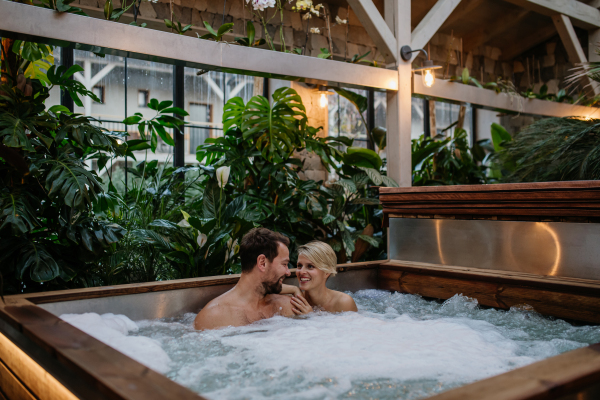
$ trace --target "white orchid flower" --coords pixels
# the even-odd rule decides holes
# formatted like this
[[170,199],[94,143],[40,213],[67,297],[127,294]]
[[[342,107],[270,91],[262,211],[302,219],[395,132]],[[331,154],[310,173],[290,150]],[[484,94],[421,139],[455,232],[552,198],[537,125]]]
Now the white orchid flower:
[[199,232],[198,230],[197,244],[201,249],[207,241],[207,235]]
[[336,16],[335,21],[336,19],[336,23],[340,25],[345,24],[347,24],[347,19],[342,19],[338,16]]
[[312,27],[314,28],[310,28],[310,32],[313,33],[318,34],[320,33],[320,29],[317,27]]
[[[254,10],[256,11],[257,10],[264,11],[265,8],[274,7],[275,5],[276,0],[251,0],[252,5]],[[250,2],[250,0],[246,0],[246,4]]]
[[219,167],[216,171],[216,176],[218,183],[219,187],[222,188],[227,184],[230,173],[230,167],[228,166],[221,166],[223,167]]

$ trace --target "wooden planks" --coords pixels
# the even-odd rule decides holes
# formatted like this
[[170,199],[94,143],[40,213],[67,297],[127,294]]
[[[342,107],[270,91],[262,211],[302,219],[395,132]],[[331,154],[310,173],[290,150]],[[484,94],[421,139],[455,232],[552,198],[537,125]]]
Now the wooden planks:
[[529,305],[542,314],[590,323],[600,323],[600,282],[582,279],[550,277],[524,273],[506,271],[482,270],[473,268],[455,267],[409,262],[391,262],[380,265],[378,285],[381,289],[421,295],[427,297],[446,299],[458,294],[474,298],[482,305],[505,309],[520,305]]
[[525,183],[515,184],[440,186],[436,187],[388,188],[380,188],[380,200],[386,214],[419,215],[470,215],[550,217],[600,217],[600,181],[575,181],[573,182]]
[[4,393],[6,398],[11,399],[34,400],[36,399],[31,393],[19,380],[6,366],[1,360],[0,363],[0,396]]
[[[163,375],[150,369],[86,334],[35,305],[9,306],[0,307],[0,317],[5,320],[10,319],[19,324],[21,332],[41,348],[53,356],[82,380],[106,397],[116,399],[161,399],[170,398],[198,400],[203,398],[170,380]],[[11,369],[27,386],[37,398],[52,400],[77,399],[63,386],[48,372],[30,358],[4,336],[0,334],[0,357]]]

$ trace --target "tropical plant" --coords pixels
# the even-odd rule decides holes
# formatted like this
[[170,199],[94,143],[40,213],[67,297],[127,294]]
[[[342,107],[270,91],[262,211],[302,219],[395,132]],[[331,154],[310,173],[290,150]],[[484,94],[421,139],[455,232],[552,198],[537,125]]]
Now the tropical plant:
[[235,37],[235,41],[243,46],[250,47],[257,47],[262,45],[266,43],[265,39],[261,39],[255,40],[256,33],[254,25],[252,21],[247,21],[246,31],[247,37]]
[[546,118],[535,122],[523,130],[510,141],[503,141],[502,148],[493,158],[509,173],[503,180],[507,182],[534,182],[576,180],[593,180],[600,179],[600,120],[596,119],[585,120],[574,118]]
[[192,28],[192,24],[187,24],[189,25],[184,26],[178,21],[174,14],[173,12],[170,19],[164,19],[165,24],[167,28],[174,30],[177,34],[182,35]]
[[50,282],[46,287],[54,285],[63,286],[75,276],[89,267],[123,236],[123,230],[120,226],[95,218],[92,211],[94,203],[104,196],[98,176],[87,168],[84,162],[89,155],[99,152],[121,155],[125,154],[127,145],[118,143],[123,137],[91,124],[91,118],[71,113],[64,107],[56,106],[46,109],[44,103],[53,87],[59,87],[69,93],[75,103],[81,105],[80,95],[96,98],[78,82],[68,79],[76,72],[82,70],[81,66],[49,68],[45,79],[26,79],[22,72],[29,63],[34,63],[44,56],[44,52],[23,54],[24,50],[35,46],[25,44],[12,48],[20,69],[11,71],[9,57],[3,57],[3,74],[0,89],[0,179],[1,183],[0,204],[0,273],[4,278],[4,289],[14,293],[39,289],[42,282]]
[[479,184],[488,183],[489,179],[486,174],[487,162],[486,149],[490,151],[489,140],[482,140],[475,143],[473,147],[469,147],[466,130],[456,128],[451,138],[440,135],[433,138],[427,138],[423,135],[418,139],[412,139],[412,152],[413,186],[457,185],[462,184]]
[[[338,253],[339,260],[343,262],[351,255],[355,260],[363,257],[370,246],[379,244],[382,239],[381,214],[375,190],[369,185],[380,185],[397,186],[395,182],[379,172],[382,162],[377,153],[366,149],[352,147],[352,140],[344,137],[318,137],[320,129],[308,126],[304,107],[298,94],[291,88],[281,88],[274,93],[272,107],[263,96],[255,96],[245,105],[241,98],[233,98],[226,104],[223,120],[226,131],[224,137],[207,140],[206,144],[198,147],[197,158],[209,165],[231,167],[231,178],[227,190],[233,198],[243,197],[247,210],[257,216],[252,221],[284,233],[290,237],[294,246],[315,239],[320,239],[329,242]],[[340,180],[327,183],[300,179],[302,162],[293,156],[304,149],[319,155],[325,167],[336,171]],[[348,146],[348,152],[343,152],[338,149],[339,145]],[[362,243],[356,253],[356,242]],[[376,238],[370,240],[360,235]],[[381,247],[378,254],[386,251]]]
[[[201,36],[197,35],[200,39],[211,40],[218,41],[216,42],[222,41],[223,36],[231,31],[235,23],[226,23],[219,27],[217,31],[212,28],[208,22],[204,21],[204,24],[209,33]],[[249,24],[254,28],[250,20]]]

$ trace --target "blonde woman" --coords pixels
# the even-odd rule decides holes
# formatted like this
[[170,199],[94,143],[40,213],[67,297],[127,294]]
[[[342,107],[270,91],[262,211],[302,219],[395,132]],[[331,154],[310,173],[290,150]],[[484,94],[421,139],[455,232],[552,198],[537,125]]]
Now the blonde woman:
[[296,274],[299,284],[299,288],[289,285],[284,285],[281,294],[292,294],[291,302],[293,311],[296,315],[312,313],[314,307],[330,312],[336,312],[357,311],[357,307],[352,297],[344,293],[326,288],[326,282],[329,276],[336,274],[337,257],[333,250],[328,244],[318,241],[312,241],[298,248],[298,258]]

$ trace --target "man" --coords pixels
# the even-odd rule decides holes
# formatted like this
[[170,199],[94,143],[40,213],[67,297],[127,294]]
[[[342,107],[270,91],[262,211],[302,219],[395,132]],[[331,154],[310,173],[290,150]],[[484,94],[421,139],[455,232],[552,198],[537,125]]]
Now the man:
[[289,297],[279,294],[282,289],[283,280],[291,274],[288,268],[289,258],[289,239],[281,234],[269,230],[265,228],[254,228],[241,239],[240,252],[242,272],[240,279],[234,288],[209,302],[200,312],[195,319],[195,328],[199,330],[214,329],[226,326],[240,326],[277,315],[294,316]]

